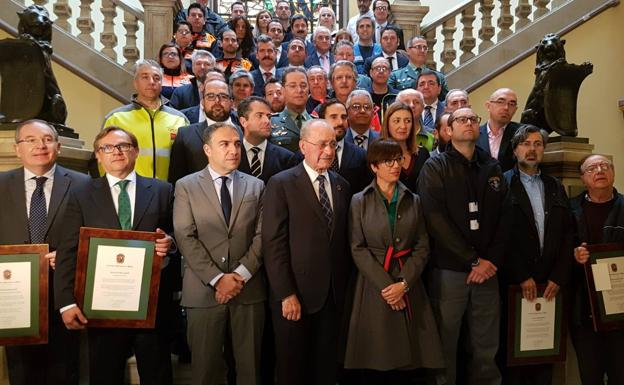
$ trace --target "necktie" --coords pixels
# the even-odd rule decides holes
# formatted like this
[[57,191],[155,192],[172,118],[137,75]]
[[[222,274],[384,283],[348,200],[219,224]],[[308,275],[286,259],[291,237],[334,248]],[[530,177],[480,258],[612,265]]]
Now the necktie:
[[232,206],[231,198],[229,191],[227,187],[227,183],[228,177],[226,176],[221,176],[222,183],[220,191],[222,208],[225,220],[225,222],[229,225]]
[[432,128],[434,127],[434,123],[433,119],[432,110],[431,112],[432,107],[430,106],[425,106],[425,114],[423,122],[423,125],[427,127]]
[[270,72],[265,72],[264,75],[264,79],[265,83],[269,81],[271,79],[272,75],[272,73]]
[[122,180],[116,183],[120,188],[120,192],[118,198],[118,214],[120,225],[123,230],[130,230],[132,222],[131,219],[132,217],[130,200],[129,195],[127,191],[127,186],[130,181],[128,180]]
[[356,144],[358,145],[358,147],[365,149],[365,143],[367,139],[367,136],[365,135],[356,135],[354,139]]
[[43,243],[44,241],[47,224],[46,225],[47,215],[47,211],[45,195],[43,187],[48,177],[35,177],[36,187],[31,197],[29,213],[29,231],[31,243],[36,244]]
[[390,71],[393,71],[394,69],[393,61],[394,57],[390,56],[389,55],[386,59],[388,60],[390,67]]
[[321,65],[325,72],[328,73],[329,73],[330,65],[329,67],[329,62],[328,58],[326,54],[320,56],[321,61]]
[[339,172],[338,151],[339,152],[341,147],[339,146],[337,146],[335,155],[331,165],[330,168],[332,171]]
[[254,147],[250,148],[253,153],[250,166],[252,175],[259,178],[260,174],[261,176],[262,169],[259,157],[258,155],[261,150],[259,147]]
[[320,175],[316,178],[319,184],[319,200],[322,207],[323,212],[327,222],[328,228],[331,232],[333,218],[333,214],[330,202],[325,187],[325,181],[326,179],[324,175]]
[[296,118],[296,124],[299,129],[300,131],[303,123],[303,117],[300,113]]

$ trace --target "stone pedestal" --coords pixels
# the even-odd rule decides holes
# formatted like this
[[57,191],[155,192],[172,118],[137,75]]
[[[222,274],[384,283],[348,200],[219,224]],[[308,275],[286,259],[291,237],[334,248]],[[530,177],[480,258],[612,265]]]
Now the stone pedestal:
[[429,6],[422,6],[420,1],[414,0],[395,0],[391,5],[394,22],[402,28],[404,35],[404,41],[406,45],[406,49],[411,38],[417,35],[421,35],[421,31],[420,29],[421,23],[424,17],[429,11]]
[[[77,171],[87,173],[87,165],[92,153],[91,150],[84,149],[84,141],[75,138],[59,137],[61,145],[61,150],[58,159],[58,163],[63,166]],[[22,166],[15,153],[14,147],[15,141],[15,131],[0,130],[0,171],[5,171]]]
[[589,139],[585,138],[558,136],[550,137],[545,150],[544,157],[541,166],[544,172],[560,179],[562,183],[565,187],[569,197],[575,196],[584,189],[583,185],[579,178],[579,162],[585,156],[592,153],[594,145],[589,143]]
[[181,0],[140,0],[144,10],[144,58],[158,60],[158,53],[160,48],[163,43],[171,40],[173,32],[173,19],[177,12],[181,7]]

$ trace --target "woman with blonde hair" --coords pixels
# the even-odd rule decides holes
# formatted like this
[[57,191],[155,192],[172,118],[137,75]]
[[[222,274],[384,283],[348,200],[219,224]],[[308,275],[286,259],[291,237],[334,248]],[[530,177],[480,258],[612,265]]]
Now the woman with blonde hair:
[[381,137],[387,139],[392,139],[398,142],[401,147],[403,153],[404,161],[402,165],[400,180],[411,190],[415,193],[416,189],[418,176],[425,162],[429,157],[429,153],[426,148],[419,145],[417,134],[414,129],[412,109],[407,105],[398,101],[389,106],[385,113],[381,131]]

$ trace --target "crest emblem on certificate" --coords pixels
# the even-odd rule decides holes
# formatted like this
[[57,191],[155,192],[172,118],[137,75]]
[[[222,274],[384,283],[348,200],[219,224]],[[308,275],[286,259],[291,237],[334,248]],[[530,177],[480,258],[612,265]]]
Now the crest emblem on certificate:
[[118,255],[117,253],[116,260],[118,264],[123,264],[125,260],[125,255],[121,253],[119,253]]
[[535,311],[539,312],[541,309],[541,302],[540,304],[539,302],[535,304]]
[[3,276],[4,280],[10,280],[12,276],[12,271],[8,269],[7,269],[3,271]]

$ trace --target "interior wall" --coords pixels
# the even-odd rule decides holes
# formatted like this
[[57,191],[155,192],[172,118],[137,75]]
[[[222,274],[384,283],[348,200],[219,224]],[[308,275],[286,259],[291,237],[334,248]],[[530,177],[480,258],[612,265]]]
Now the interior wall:
[[[579,64],[586,61],[593,63],[594,71],[583,82],[579,92],[577,107],[578,137],[587,137],[595,147],[594,152],[613,155],[616,174],[616,186],[620,191],[624,191],[624,156],[621,152],[624,148],[624,117],[618,106],[618,100],[624,98],[624,76],[620,75],[624,61],[624,46],[618,42],[618,36],[624,36],[624,5],[620,4],[608,9],[601,14],[578,27],[564,36],[567,62]],[[470,102],[477,113],[486,120],[487,114],[484,103],[494,90],[503,87],[513,88],[518,94],[519,107],[513,119],[518,121],[534,82],[535,55],[532,55],[499,75],[470,94]]]
[[[85,140],[85,148],[91,149],[93,140],[100,129],[105,115],[112,110],[120,106],[120,102],[53,61],[53,70],[67,106],[68,114],[66,125],[74,129],[79,135],[81,140]],[[0,39],[8,38],[12,37],[5,30],[0,30]]]

